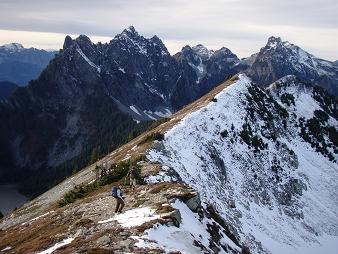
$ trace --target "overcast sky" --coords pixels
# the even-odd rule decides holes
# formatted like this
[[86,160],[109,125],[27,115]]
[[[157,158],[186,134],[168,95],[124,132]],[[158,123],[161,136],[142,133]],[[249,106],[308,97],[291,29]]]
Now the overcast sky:
[[12,42],[20,42],[26,46],[34,46],[39,48],[56,49],[61,48],[65,34],[76,36],[80,34],[86,34],[95,42],[99,41],[106,42],[127,27],[133,25],[139,33],[146,37],[150,37],[155,34],[163,40],[171,53],[177,52],[186,44],[194,45],[200,43],[214,50],[225,45],[240,57],[246,57],[256,52],[265,45],[268,37],[274,35],[298,45],[307,51],[321,58],[332,60],[338,60],[338,0],[282,0],[278,1],[258,0],[95,0],[0,0],[0,44]]

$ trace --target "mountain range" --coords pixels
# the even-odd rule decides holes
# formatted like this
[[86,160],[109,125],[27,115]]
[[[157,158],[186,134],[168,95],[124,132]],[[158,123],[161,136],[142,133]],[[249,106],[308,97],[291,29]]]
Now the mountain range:
[[25,86],[29,81],[37,78],[41,72],[47,65],[57,52],[55,51],[47,51],[34,48],[24,48],[22,44],[16,43],[12,43],[0,46],[0,81],[8,81],[16,84],[20,86]]
[[[178,111],[152,130],[146,132],[75,174],[0,221],[0,250],[18,253],[49,253],[55,250],[59,253],[211,253],[251,254],[308,253],[335,253],[338,247],[337,194],[338,161],[337,103],[336,98],[321,88],[305,82],[294,75],[288,75],[264,87],[258,86],[244,73],[232,77],[197,100]],[[111,185],[122,185],[130,167],[136,167],[142,180],[134,191],[124,186],[126,206],[122,214],[112,214]],[[97,166],[104,163],[109,171],[107,176],[98,177]]]
[[[114,37],[109,43],[92,43],[87,36],[81,35],[75,39],[67,36],[62,49],[54,57],[36,80],[30,81],[27,87],[17,89],[10,97],[0,103],[0,119],[2,123],[0,127],[0,172],[4,181],[25,179],[28,186],[36,186],[43,183],[54,184],[66,175],[83,167],[89,160],[91,154],[105,154],[145,130],[151,121],[166,117],[199,98],[227,79],[239,72],[247,73],[258,86],[264,87],[287,75],[294,75],[303,83],[319,85],[337,95],[337,66],[331,62],[319,59],[292,44],[283,41],[279,38],[271,37],[265,46],[257,53],[246,59],[240,59],[226,47],[213,51],[199,44],[193,47],[187,46],[180,52],[171,56],[162,41],[156,35],[148,39],[138,34],[134,27],[130,27]],[[27,181],[27,177],[32,177],[34,182]]]

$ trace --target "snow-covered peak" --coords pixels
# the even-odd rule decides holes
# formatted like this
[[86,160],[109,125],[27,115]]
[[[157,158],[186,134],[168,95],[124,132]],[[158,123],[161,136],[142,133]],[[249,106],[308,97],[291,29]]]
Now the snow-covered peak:
[[212,50],[207,49],[204,45],[200,44],[197,45],[193,47],[192,48],[192,49],[194,52],[196,54],[204,60],[207,60],[213,55],[214,51]]
[[8,43],[10,44],[6,44],[2,46],[0,46],[0,48],[10,52],[18,52],[23,50],[24,48],[22,44],[18,43]]

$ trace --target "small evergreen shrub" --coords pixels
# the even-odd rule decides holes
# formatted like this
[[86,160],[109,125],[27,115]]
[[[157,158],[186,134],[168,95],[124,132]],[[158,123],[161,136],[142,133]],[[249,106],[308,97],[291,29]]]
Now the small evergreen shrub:
[[224,138],[228,137],[228,132],[229,131],[225,130],[220,133],[220,134],[222,138]]
[[[137,172],[140,173],[140,167],[137,163],[142,160],[146,157],[142,155],[134,159],[126,161],[122,161],[117,164],[113,166],[113,170],[106,176],[99,179],[89,184],[84,184],[79,186],[75,186],[75,188],[64,195],[62,199],[58,203],[59,207],[62,207],[68,204],[73,203],[77,200],[89,195],[103,186],[117,182],[121,180],[126,176],[128,172],[131,167],[136,167]],[[142,182],[142,179],[139,181]]]

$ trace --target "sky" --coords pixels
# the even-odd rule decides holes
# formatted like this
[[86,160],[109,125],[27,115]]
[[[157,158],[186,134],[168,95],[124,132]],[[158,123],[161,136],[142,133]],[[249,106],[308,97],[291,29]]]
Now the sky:
[[26,47],[34,47],[48,49],[58,49],[62,47],[65,35],[70,34],[73,38],[81,34],[86,34],[95,42],[107,42],[128,26],[133,25],[140,34],[146,37],[159,36],[172,54],[179,52],[184,45],[195,45],[200,43],[211,49],[217,49],[223,46],[227,47],[240,57],[246,57],[256,52],[265,45],[269,36],[279,36],[283,39],[299,46],[318,57],[330,60],[338,60],[338,0],[282,0],[278,1],[256,0],[94,0],[0,0],[0,44],[15,42],[21,43]]

